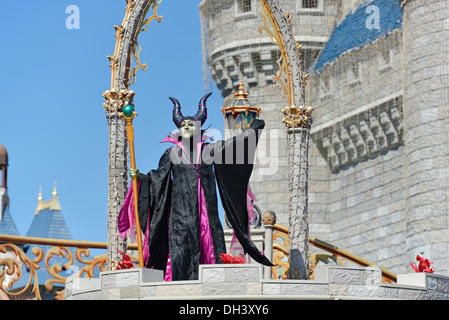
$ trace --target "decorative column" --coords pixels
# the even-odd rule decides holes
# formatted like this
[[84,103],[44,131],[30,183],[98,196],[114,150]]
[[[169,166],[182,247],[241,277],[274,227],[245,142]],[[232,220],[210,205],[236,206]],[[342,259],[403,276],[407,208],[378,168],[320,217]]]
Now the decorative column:
[[[276,222],[276,213],[270,210],[268,210],[263,213],[262,217],[262,221],[264,226],[265,231],[264,238],[264,255],[273,263],[273,233],[274,225]],[[268,266],[264,266],[264,279],[272,279],[272,267]]]
[[[117,224],[118,216],[128,188],[128,148],[126,140],[126,121],[124,117],[120,117],[124,106],[133,104],[134,91],[128,89],[136,80],[136,74],[139,69],[146,70],[146,64],[141,64],[139,59],[140,47],[137,40],[138,36],[142,31],[146,31],[150,22],[155,19],[161,23],[162,17],[158,16],[156,11],[159,4],[154,0],[127,0],[125,16],[121,25],[115,26],[116,34],[116,42],[114,54],[108,57],[111,69],[111,89],[104,92],[103,97],[107,100],[103,105],[106,112],[109,134],[109,181],[108,204],[108,238],[107,269],[114,270],[122,257],[121,252],[126,252],[126,244],[119,234]],[[146,18],[148,11],[152,8],[153,15]],[[136,66],[132,65],[134,59]]]
[[108,269],[114,269],[122,258],[119,251],[126,252],[126,242],[124,242],[119,233],[117,224],[120,211],[126,193],[128,188],[128,145],[126,142],[126,120],[119,116],[122,112],[123,107],[132,103],[134,92],[125,90],[118,92],[115,90],[109,90],[104,93],[106,101],[103,105],[105,109],[109,136],[108,159],[109,176],[108,179],[108,218],[107,222],[108,232],[108,260]]
[[283,121],[287,129],[288,148],[289,192],[288,196],[289,200],[288,208],[289,212],[289,237],[290,241],[289,256],[289,269],[288,278],[293,279],[310,279],[309,252],[309,234],[308,211],[308,158],[310,131],[310,127],[312,123],[312,107],[299,107],[291,106],[283,109],[283,113],[285,117]]
[[[264,26],[259,30],[265,30],[279,47],[281,51],[280,68],[279,74],[272,78],[281,85],[284,96],[289,103],[282,111],[285,116],[283,120],[287,130],[288,164],[288,191],[288,213],[290,246],[289,251],[289,266],[288,279],[310,279],[309,257],[308,222],[308,156],[312,107],[305,107],[305,87],[307,75],[302,72],[300,50],[302,46],[296,42],[292,31],[291,16],[283,11],[279,0],[261,0],[263,11]],[[270,30],[268,22],[269,22],[273,30]]]

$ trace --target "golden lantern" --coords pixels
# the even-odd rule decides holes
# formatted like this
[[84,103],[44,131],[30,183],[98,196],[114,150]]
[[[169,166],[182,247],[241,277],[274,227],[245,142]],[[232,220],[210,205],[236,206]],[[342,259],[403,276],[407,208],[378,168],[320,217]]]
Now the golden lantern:
[[249,92],[244,90],[243,82],[241,81],[237,92],[234,92],[235,100],[231,104],[226,107],[222,107],[221,110],[227,122],[229,129],[240,129],[244,131],[251,126],[251,123],[259,116],[261,112],[261,108],[258,106],[253,106],[248,100]]

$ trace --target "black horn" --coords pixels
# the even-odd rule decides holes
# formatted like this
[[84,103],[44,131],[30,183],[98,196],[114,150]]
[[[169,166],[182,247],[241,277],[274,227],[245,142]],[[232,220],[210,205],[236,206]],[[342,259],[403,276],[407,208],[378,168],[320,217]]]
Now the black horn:
[[211,92],[202,97],[199,103],[198,107],[198,111],[195,117],[197,120],[201,122],[201,125],[203,125],[207,118],[207,109],[206,104],[207,98],[213,93]]
[[181,108],[180,104],[178,100],[172,97],[169,97],[169,99],[173,102],[174,106],[173,111],[173,121],[178,128],[181,124],[181,123],[184,118],[183,114],[182,116]]

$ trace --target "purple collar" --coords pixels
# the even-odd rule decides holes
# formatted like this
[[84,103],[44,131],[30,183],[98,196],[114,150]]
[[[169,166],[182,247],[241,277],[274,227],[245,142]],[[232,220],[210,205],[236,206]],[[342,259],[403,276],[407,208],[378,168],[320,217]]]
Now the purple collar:
[[[213,139],[205,135],[202,135],[198,138],[197,136],[197,141],[196,146],[197,144],[197,150],[200,150],[200,152],[197,152],[197,166],[193,166],[197,169],[199,165],[202,152],[201,153],[202,146],[205,142],[210,140],[213,141]],[[181,141],[177,140],[174,135],[168,135],[165,139],[161,141],[161,143],[168,142],[174,143],[175,144],[181,148],[186,156],[190,159],[190,163],[192,160],[186,151],[184,146]]]

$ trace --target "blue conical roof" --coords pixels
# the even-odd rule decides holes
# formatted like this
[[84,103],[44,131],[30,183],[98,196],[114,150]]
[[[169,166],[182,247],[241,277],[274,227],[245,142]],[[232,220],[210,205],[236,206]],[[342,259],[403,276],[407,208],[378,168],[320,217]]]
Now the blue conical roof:
[[26,236],[33,237],[48,238],[57,239],[72,240],[71,235],[61,211],[57,210],[52,210],[48,208],[38,212],[35,216],[27,233]]
[[[32,222],[26,236],[33,237],[68,240],[72,240],[72,236],[63,216],[61,207],[59,203],[56,187],[53,192],[53,199],[43,203],[41,194],[39,194],[38,201],[38,205]],[[67,270],[63,268],[59,275],[65,278],[75,274],[84,266],[75,259],[75,248],[67,247],[73,258],[73,264],[71,268]],[[55,279],[48,273],[44,258],[39,264],[40,268],[36,272],[38,280],[40,285],[44,285],[47,280]],[[48,245],[25,245],[24,251],[31,260],[37,258],[32,252],[33,247],[37,247],[42,249],[45,257],[52,246]],[[49,261],[50,266],[57,264],[62,266],[70,261],[67,258],[67,252],[63,250],[60,257],[56,252]],[[29,270],[25,269],[23,274],[19,281],[13,287],[18,288],[25,286],[30,276]],[[55,283],[54,286],[63,288],[64,284]]]
[[20,236],[19,232],[15,223],[11,215],[9,210],[9,206],[6,204],[1,208],[0,209],[3,212],[0,212],[0,234],[5,234],[9,235]]

